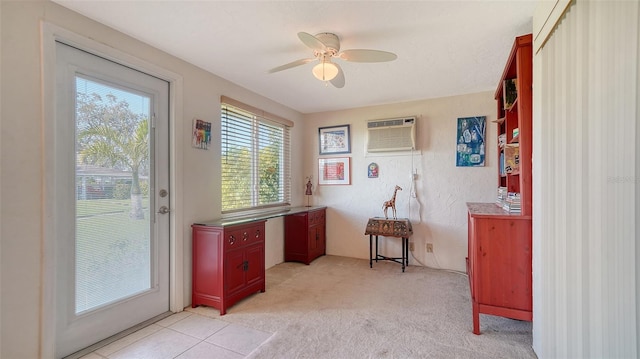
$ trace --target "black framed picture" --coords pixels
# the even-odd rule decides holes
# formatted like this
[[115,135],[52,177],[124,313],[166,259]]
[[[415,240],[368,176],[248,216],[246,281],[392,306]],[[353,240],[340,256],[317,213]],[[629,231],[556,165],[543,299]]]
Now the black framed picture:
[[319,128],[319,155],[332,154],[342,154],[351,153],[350,144],[350,125],[339,125],[341,126],[323,127]]

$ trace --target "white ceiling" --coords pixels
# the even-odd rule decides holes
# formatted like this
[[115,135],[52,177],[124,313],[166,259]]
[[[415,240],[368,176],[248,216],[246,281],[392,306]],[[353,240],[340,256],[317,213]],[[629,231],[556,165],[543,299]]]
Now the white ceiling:
[[[151,45],[239,85],[303,113],[310,113],[449,96],[495,89],[515,37],[532,32],[532,18],[536,1],[513,0],[495,1],[480,0],[452,1],[174,1],[53,0],[62,5]],[[389,51],[399,55],[396,61],[384,63],[355,63],[338,60],[345,74],[346,83],[340,90],[315,79],[311,73],[312,63],[272,74],[267,70],[299,59],[312,57],[312,51],[298,39],[297,33],[302,31],[310,33],[331,32],[339,35],[342,50],[361,48]]]

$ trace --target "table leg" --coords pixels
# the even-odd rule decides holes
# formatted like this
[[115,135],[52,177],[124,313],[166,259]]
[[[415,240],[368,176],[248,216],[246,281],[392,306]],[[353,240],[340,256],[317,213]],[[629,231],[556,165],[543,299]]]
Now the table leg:
[[372,236],[370,233],[370,268],[372,268],[372,258],[373,260],[372,251]]
[[406,241],[405,252],[406,265],[408,266],[409,264],[409,238],[407,237],[403,239]]
[[401,239],[402,245],[402,272],[405,272],[405,247],[406,247],[405,243],[405,239],[403,238]]
[[377,264],[378,261],[378,235],[376,235],[375,238],[375,260]]

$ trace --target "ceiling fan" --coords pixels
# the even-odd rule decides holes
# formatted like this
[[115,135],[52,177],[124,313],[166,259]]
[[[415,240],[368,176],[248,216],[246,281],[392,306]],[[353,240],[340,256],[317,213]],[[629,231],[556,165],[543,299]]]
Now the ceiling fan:
[[339,64],[331,60],[337,58],[345,61],[358,62],[384,62],[396,60],[397,55],[393,53],[384,51],[364,49],[355,49],[340,51],[340,42],[338,36],[332,33],[321,33],[314,35],[304,32],[299,32],[298,37],[306,46],[313,50],[313,57],[294,61],[269,70],[269,73],[273,73],[309,63],[318,59],[319,63],[314,66],[312,70],[313,75],[318,79],[322,81],[328,81],[337,88],[344,88],[345,81],[344,74]]

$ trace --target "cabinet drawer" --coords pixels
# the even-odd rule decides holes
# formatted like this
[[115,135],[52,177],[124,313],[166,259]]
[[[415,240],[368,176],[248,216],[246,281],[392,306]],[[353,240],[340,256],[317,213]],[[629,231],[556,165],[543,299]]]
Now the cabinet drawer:
[[264,224],[259,224],[257,225],[250,225],[246,226],[232,227],[225,229],[224,240],[223,244],[225,249],[226,250],[243,247],[257,242],[264,241]]
[[318,224],[321,224],[325,222],[325,212],[324,210],[321,210],[317,211],[309,212],[309,224],[310,226]]

